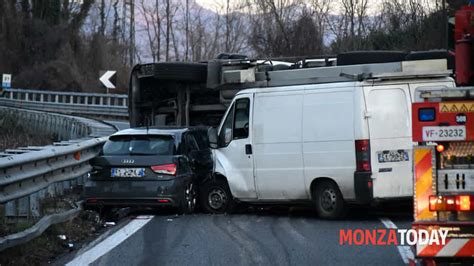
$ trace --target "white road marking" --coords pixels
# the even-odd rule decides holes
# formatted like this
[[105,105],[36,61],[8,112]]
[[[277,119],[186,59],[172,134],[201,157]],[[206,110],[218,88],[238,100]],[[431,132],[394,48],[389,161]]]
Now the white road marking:
[[[414,255],[410,247],[408,246],[404,246],[398,245],[397,248],[400,255],[405,264],[409,264],[409,260],[411,259],[412,260],[414,259]],[[380,218],[380,220],[384,225],[387,229],[398,229],[398,228],[390,219],[386,218]]]
[[153,216],[139,216],[133,220],[113,234],[102,241],[92,248],[81,254],[73,259],[73,260],[66,264],[68,266],[84,265],[88,265],[92,263],[113,249],[132,235],[145,225],[152,220]]

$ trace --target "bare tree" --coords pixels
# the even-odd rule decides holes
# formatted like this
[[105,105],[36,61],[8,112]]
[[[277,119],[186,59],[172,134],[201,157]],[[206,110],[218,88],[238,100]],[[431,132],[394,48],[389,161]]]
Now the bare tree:
[[141,0],[140,4],[138,8],[140,15],[144,18],[145,24],[144,32],[146,32],[148,48],[152,58],[153,62],[160,61],[160,48],[161,28],[160,30],[161,24],[161,19],[159,11],[159,2],[160,1],[156,0],[153,7],[153,5],[149,5],[148,1]]
[[166,34],[165,41],[166,45],[165,54],[165,60],[168,61],[169,61],[170,49],[170,39],[171,21],[171,15],[170,4],[170,0],[166,0]]
[[333,51],[336,52],[351,50],[359,50],[364,48],[363,39],[366,37],[368,24],[368,0],[341,0],[342,7],[341,8],[341,14],[330,16],[328,20],[328,24],[332,34],[334,35],[336,40],[333,44]]

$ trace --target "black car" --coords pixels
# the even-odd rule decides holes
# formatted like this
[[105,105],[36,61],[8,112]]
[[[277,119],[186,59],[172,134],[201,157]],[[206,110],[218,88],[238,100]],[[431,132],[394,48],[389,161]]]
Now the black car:
[[84,187],[84,203],[86,208],[102,208],[127,206],[150,207],[168,206],[178,208],[180,213],[190,213],[194,211],[196,204],[199,184],[211,175],[213,168],[212,152],[209,146],[206,128],[137,128],[120,131],[112,135],[104,145],[100,154],[91,161],[93,169]]

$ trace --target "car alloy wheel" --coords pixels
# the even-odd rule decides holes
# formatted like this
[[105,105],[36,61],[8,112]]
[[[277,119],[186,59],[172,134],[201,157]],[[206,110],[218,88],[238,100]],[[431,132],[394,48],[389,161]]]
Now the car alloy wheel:
[[191,181],[186,187],[184,193],[185,194],[184,196],[185,206],[187,210],[189,213],[194,211],[196,204],[197,199],[196,195],[197,193],[193,183]]

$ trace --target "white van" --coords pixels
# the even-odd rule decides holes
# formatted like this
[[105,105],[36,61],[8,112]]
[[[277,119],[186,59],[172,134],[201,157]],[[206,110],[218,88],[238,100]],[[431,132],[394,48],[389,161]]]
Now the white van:
[[217,137],[217,148],[215,152],[215,178],[202,186],[201,205],[208,211],[216,213],[228,211],[235,201],[263,203],[313,202],[320,216],[326,218],[336,218],[343,215],[346,203],[366,204],[378,199],[392,199],[412,197],[412,166],[411,105],[418,89],[455,87],[454,82],[446,73],[432,70],[432,65],[426,63],[417,65],[413,62],[403,63],[399,72],[368,76],[349,81],[254,88],[243,90],[237,93],[217,130],[217,136],[210,135],[211,140]]

